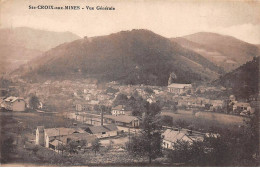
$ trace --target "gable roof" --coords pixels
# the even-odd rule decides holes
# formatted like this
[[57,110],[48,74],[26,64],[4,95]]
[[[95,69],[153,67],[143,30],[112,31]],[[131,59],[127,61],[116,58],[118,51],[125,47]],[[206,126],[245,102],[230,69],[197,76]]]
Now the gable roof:
[[169,85],[168,86],[168,87],[173,88],[180,88],[180,89],[189,87],[190,88],[193,86],[190,84],[180,84],[174,83]]
[[7,98],[3,100],[6,102],[11,102],[12,103],[19,99],[20,100],[24,100],[24,99],[12,96],[9,97],[7,97]]
[[54,140],[50,142],[50,144],[57,147],[58,145],[64,143],[56,139],[54,139]]
[[117,106],[112,108],[112,110],[124,110],[125,108],[125,106],[123,105],[119,105]]
[[76,129],[69,128],[65,128],[61,127],[63,128],[52,128],[46,129],[44,130],[46,134],[50,137],[57,136],[62,136],[71,134],[78,131],[74,130]]
[[88,127],[88,128],[92,134],[96,134],[104,132],[115,131],[119,130],[118,129],[115,125],[111,124],[109,125],[98,126],[94,126]]
[[173,143],[177,141],[178,140],[182,140],[192,142],[192,139],[184,133],[182,132],[176,131],[169,129],[167,129],[162,135],[164,136],[164,140],[166,140],[170,142],[174,142]]
[[251,105],[249,103],[237,102],[239,103],[235,103],[234,106],[243,107],[249,107]]
[[61,137],[60,139],[63,143],[67,143],[67,139],[70,139],[75,141],[86,140],[88,144],[89,143],[90,143],[96,139],[97,139],[96,135],[91,134],[87,133],[73,133],[75,134],[71,134],[66,136]]
[[129,123],[133,121],[134,120],[139,120],[137,117],[133,116],[121,115],[117,116],[109,115],[104,115],[104,118],[113,119],[113,120],[118,122]]
[[117,131],[118,129],[116,125],[112,124],[108,125],[104,125],[103,127],[104,127],[110,131]]

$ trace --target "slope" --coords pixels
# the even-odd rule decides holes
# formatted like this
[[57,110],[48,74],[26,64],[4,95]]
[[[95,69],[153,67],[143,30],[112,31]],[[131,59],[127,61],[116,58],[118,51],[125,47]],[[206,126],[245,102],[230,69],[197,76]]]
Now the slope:
[[212,62],[221,67],[227,72],[231,71],[235,69],[248,61],[252,60],[254,56],[260,55],[260,49],[255,45],[247,43],[230,36],[226,36],[218,34],[205,32],[201,32],[197,33],[183,37],[173,38],[171,40],[178,43],[183,46],[200,54]]
[[176,73],[178,82],[187,83],[197,81],[202,81],[216,79],[222,71],[221,69],[197,53],[182,47],[178,43],[173,43],[168,39],[147,30],[134,30],[130,31],[124,31],[106,36],[80,39],[66,44],[61,45],[45,53],[39,58],[33,61],[28,65],[22,68],[17,72],[24,73],[25,78],[33,78],[37,81],[44,79],[62,79],[85,78],[93,77],[101,81],[118,81],[127,84],[140,84],[163,85],[167,85],[167,81],[171,72]]

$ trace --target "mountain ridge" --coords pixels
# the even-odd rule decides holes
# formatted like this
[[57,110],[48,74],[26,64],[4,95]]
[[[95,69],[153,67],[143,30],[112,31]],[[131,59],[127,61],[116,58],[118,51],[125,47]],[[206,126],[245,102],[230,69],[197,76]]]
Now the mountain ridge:
[[212,62],[221,67],[227,72],[231,71],[237,68],[243,64],[253,59],[253,57],[260,55],[260,49],[257,45],[248,43],[231,36],[214,33],[206,32],[200,32],[181,37],[171,38],[171,40],[178,43],[183,46],[200,54]]
[[[68,32],[61,33],[34,29],[26,27],[19,27],[15,28],[4,28],[0,29],[0,63],[1,67],[0,70],[0,74],[4,74],[13,70],[17,68],[21,65],[40,55],[44,52],[50,49],[55,47],[60,44],[74,40],[80,38],[76,35],[72,33]],[[7,66],[4,65],[9,65]]]
[[144,84],[163,85],[167,85],[168,78],[171,72],[175,72],[180,77],[179,82],[202,81],[218,77],[220,73],[224,73],[221,69],[200,55],[175,43],[164,37],[147,30],[137,30],[135,29],[131,31],[123,31],[105,36],[100,36],[92,38],[85,38],[73,41],[73,42],[60,45],[48,51],[35,61],[30,62],[30,66],[23,67],[21,72],[26,71],[30,67],[33,71],[27,72],[27,77],[39,77],[39,76],[48,78],[53,77],[60,78],[71,77],[81,77],[86,78],[90,76],[95,77],[102,81],[119,81],[128,84],[140,83]]

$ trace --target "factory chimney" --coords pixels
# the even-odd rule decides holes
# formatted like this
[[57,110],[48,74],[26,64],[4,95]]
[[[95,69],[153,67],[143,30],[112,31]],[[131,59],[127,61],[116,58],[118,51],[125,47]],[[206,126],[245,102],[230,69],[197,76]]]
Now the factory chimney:
[[101,126],[103,126],[103,110],[101,108]]

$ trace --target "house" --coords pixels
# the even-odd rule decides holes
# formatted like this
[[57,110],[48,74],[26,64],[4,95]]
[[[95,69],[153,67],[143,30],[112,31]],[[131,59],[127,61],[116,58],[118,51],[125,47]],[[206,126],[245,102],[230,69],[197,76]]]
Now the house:
[[249,102],[251,107],[255,108],[259,108],[260,104],[259,106],[260,102],[259,104],[259,95],[257,94],[253,95],[250,95],[247,101]]
[[193,140],[186,134],[185,133],[178,130],[167,129],[162,135],[163,138],[162,147],[168,149],[174,149],[174,143],[178,141],[186,141],[190,143],[192,143]]
[[169,85],[168,86],[168,92],[178,94],[178,95],[181,94],[185,93],[192,89],[192,85],[190,84],[180,84],[174,83]]
[[6,110],[15,111],[25,111],[26,107],[26,103],[24,99],[17,97],[9,96],[11,97],[9,97],[5,99],[4,100],[2,104],[2,108],[3,106]]
[[224,101],[222,100],[211,100],[210,103],[210,105],[211,103],[213,108],[219,108],[217,107],[222,108],[224,104]]
[[186,129],[166,129],[162,135],[163,138],[162,147],[168,149],[174,149],[174,143],[176,143],[178,141],[185,141],[191,143],[194,141],[203,141],[204,139],[205,134],[199,132]]
[[112,111],[112,115],[117,115],[115,116],[120,115],[131,115],[132,113],[133,112],[129,109],[128,109],[123,105],[119,105],[115,107],[113,107],[111,113]]
[[[54,141],[55,140],[60,140],[62,137],[72,135],[70,134],[79,133],[87,133],[84,130],[80,129],[69,128],[65,128],[61,127],[62,128],[54,128],[44,129],[44,143],[45,147],[49,148],[50,147],[50,143]],[[37,137],[41,137],[42,134],[41,134],[37,136],[37,130],[36,133],[36,142],[38,139],[39,143],[42,143],[42,138],[37,139]],[[39,132],[41,132],[40,130]]]
[[133,116],[123,115],[116,116],[110,115],[104,115],[105,122],[109,124],[113,123],[119,126],[130,127],[139,127],[140,123],[140,121],[137,117]]
[[91,143],[98,138],[94,135],[87,133],[82,129],[78,128],[54,128],[44,129],[44,127],[42,126],[38,126],[36,130],[36,145],[40,145],[52,149],[56,151],[58,150],[59,145],[67,145],[69,142],[74,141],[80,143],[81,141],[85,141],[86,142],[86,146],[91,146]]
[[91,105],[98,105],[99,103],[99,101],[97,100],[92,100],[88,103]]
[[153,98],[148,98],[146,101],[150,103],[151,105],[151,103],[155,103],[157,101]]
[[91,134],[93,134],[97,136],[97,138],[103,138],[117,136],[118,128],[117,129],[116,125],[112,124],[108,125],[94,126],[93,126],[86,128],[85,131]]
[[252,109],[249,103],[239,102],[238,102],[234,104],[233,107],[233,111],[236,111],[240,113],[240,112],[244,111],[251,112]]

